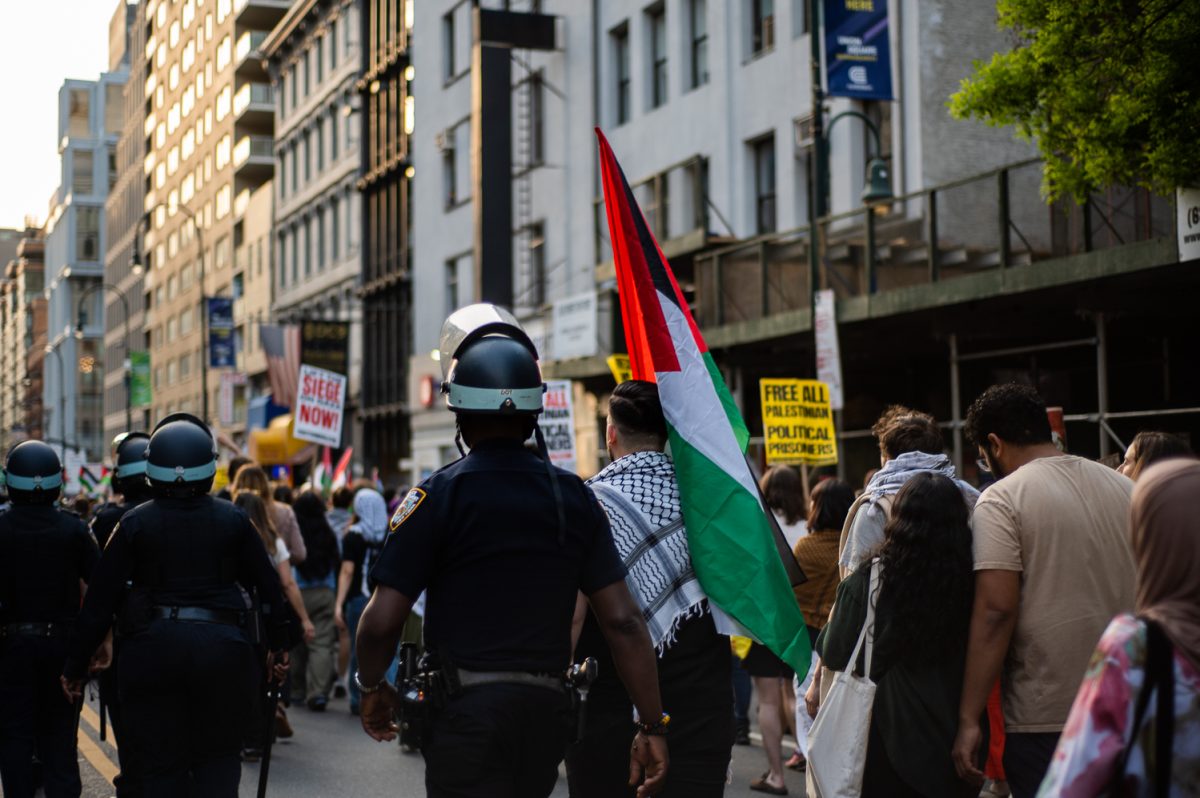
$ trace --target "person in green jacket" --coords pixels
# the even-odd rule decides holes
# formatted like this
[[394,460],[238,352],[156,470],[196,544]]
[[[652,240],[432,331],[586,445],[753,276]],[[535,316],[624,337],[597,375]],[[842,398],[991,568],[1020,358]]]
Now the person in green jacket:
[[[957,727],[974,582],[971,530],[959,487],[945,476],[925,471],[912,477],[897,494],[880,554],[881,575],[875,603],[876,621],[871,679],[877,684],[861,796],[975,798],[979,789],[958,778],[951,755]],[[866,616],[871,561],[866,561],[839,586],[832,618],[819,636],[817,647],[826,669],[845,671]],[[861,675],[864,659],[861,652],[854,670]]]

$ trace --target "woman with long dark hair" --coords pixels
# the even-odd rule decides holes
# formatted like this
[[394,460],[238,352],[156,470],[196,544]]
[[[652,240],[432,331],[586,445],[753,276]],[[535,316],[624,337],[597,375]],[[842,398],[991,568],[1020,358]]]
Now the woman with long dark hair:
[[864,563],[839,586],[832,617],[817,642],[824,667],[839,672],[850,666],[861,675],[865,658],[861,652],[857,663],[849,661],[865,619],[868,599],[876,604],[874,648],[870,678],[877,684],[861,795],[869,796],[976,796],[979,788],[959,779],[950,755],[955,738],[974,585],[972,542],[966,506],[956,482],[936,473],[922,472],[909,479],[897,494],[878,559],[882,568],[877,596],[868,597],[872,560]]
[[312,641],[302,643],[293,650],[291,675],[294,701],[305,702],[310,710],[322,711],[326,708],[335,673],[334,647],[337,637],[334,614],[337,569],[341,563],[337,538],[326,518],[326,505],[319,495],[311,491],[305,491],[296,498],[292,505],[308,555],[304,562],[293,567],[294,575],[315,633]]

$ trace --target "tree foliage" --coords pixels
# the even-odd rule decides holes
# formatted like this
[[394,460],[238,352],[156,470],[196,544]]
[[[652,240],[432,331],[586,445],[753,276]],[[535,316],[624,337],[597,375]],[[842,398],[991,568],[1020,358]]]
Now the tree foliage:
[[1051,199],[1067,195],[1080,199],[1097,188],[1112,185],[1141,185],[1161,193],[1173,192],[1175,187],[1200,185],[1200,0],[997,0],[998,24],[1016,37],[1013,50],[995,54],[989,62],[975,61],[974,75],[965,79],[948,104],[955,118],[978,118],[996,126],[1015,125],[1020,136],[1036,141],[1046,161],[1044,188]]

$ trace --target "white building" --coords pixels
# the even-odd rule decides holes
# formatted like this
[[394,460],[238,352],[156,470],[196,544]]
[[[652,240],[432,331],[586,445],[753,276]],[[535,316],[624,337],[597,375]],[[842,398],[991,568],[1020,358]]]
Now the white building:
[[[604,394],[612,387],[602,356],[624,348],[614,318],[615,288],[592,127],[603,128],[660,243],[688,292],[692,290],[693,258],[712,247],[807,224],[811,146],[810,27],[806,0],[608,0],[586,4],[569,0],[527,0],[509,4],[512,9],[557,15],[558,49],[550,53],[513,51],[514,231],[514,310],[540,343],[547,372],[585,380],[576,390],[581,472],[595,471]],[[471,4],[450,0],[417,3],[412,49],[416,126],[411,142],[414,182],[413,221],[413,352],[410,371],[413,479],[419,478],[455,457],[452,418],[432,389],[441,369],[432,357],[441,321],[452,308],[474,301],[471,190]],[[974,60],[1004,47],[991,3],[958,4],[951,15],[938,0],[909,3],[888,2],[894,102],[827,101],[827,121],[850,109],[870,117],[881,131],[881,153],[875,153],[859,119],[839,118],[830,135],[830,211],[835,214],[858,207],[868,159],[878,154],[891,164],[893,194],[899,195],[1028,157],[1032,151],[1005,131],[950,119],[945,103]],[[920,205],[896,205],[894,215],[920,215]],[[563,328],[574,328],[568,346]]]
[[58,148],[61,158],[61,184],[52,197],[46,226],[45,278],[48,312],[43,407],[49,418],[44,435],[49,442],[83,450],[91,463],[107,457],[102,425],[104,298],[98,287],[104,276],[103,260],[106,249],[105,200],[116,178],[116,146],[124,123],[123,88],[129,74],[125,65],[116,71],[103,73],[97,81],[67,80],[59,90]]
[[[279,323],[297,323],[306,319],[350,322],[348,416],[354,418],[361,394],[362,314],[357,292],[361,273],[362,197],[355,185],[361,171],[359,96],[354,88],[361,69],[360,34],[360,9],[356,0],[333,2],[302,0],[294,4],[262,46],[274,89],[276,158],[274,224],[275,259],[272,315]],[[355,424],[348,443],[361,450],[361,424]]]

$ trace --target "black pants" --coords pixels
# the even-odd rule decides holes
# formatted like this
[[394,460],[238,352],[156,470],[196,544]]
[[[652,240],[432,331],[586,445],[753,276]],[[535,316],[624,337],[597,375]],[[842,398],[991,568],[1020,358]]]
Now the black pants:
[[[659,794],[660,798],[718,798],[723,795],[733,742],[734,723],[729,703],[708,710],[677,707],[673,713],[668,741],[670,765],[664,790]],[[620,798],[634,795],[636,791],[628,786],[631,743],[634,735],[631,707],[624,701],[612,705],[594,704],[588,707],[583,738],[568,748],[566,759],[570,798]]]
[[33,760],[36,755],[43,767],[43,786],[47,798],[78,798],[82,789],[76,751],[77,708],[64,697],[59,679],[66,659],[66,638],[11,636],[0,642],[0,778],[5,798],[32,798],[35,790]]
[[534,686],[496,684],[469,688],[451,700],[435,719],[428,739],[422,750],[426,764],[426,786],[428,798],[544,798],[553,792],[568,733],[568,703],[566,694]]
[[155,620],[145,632],[124,639],[120,659],[119,684],[126,736],[135,749],[143,768],[143,794],[149,798],[236,798],[241,773],[240,754],[242,732],[259,678],[253,649],[240,629],[229,625]]
[[1003,761],[1005,773],[1013,798],[1034,798],[1049,768],[1060,735],[1057,731],[1048,733],[1010,733],[1006,735]]
[[101,673],[97,681],[108,719],[108,725],[117,749],[120,771],[113,782],[117,798],[141,798],[142,793],[140,766],[137,762],[136,747],[129,741],[125,725],[126,721],[119,695],[119,665],[120,641],[114,643],[114,655],[111,667]]

